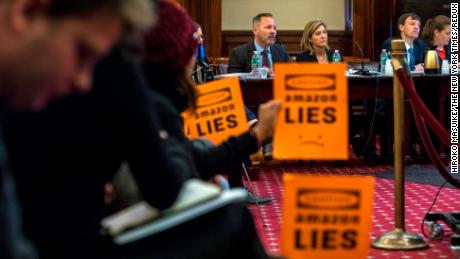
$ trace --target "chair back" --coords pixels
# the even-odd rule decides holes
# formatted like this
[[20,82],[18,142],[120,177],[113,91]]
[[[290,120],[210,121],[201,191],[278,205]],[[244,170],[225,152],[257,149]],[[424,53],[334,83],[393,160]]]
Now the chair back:
[[227,74],[228,64],[228,57],[210,57],[209,60],[211,64],[210,65],[215,75]]

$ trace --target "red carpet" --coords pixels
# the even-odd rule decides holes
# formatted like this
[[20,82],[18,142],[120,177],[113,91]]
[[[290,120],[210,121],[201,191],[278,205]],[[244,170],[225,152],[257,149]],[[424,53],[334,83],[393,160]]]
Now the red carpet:
[[[392,168],[388,166],[373,167],[373,168],[363,166],[343,167],[338,168],[331,165],[320,164],[316,165],[300,165],[293,163],[263,167],[260,180],[253,182],[255,191],[260,196],[267,196],[273,198],[273,202],[268,205],[260,205],[260,210],[255,206],[250,206],[261,238],[267,250],[275,254],[280,254],[280,229],[282,221],[282,209],[281,199],[283,192],[281,177],[284,172],[290,172],[306,174],[371,174],[386,171]],[[376,178],[373,215],[372,240],[382,233],[394,229],[394,181],[390,179],[384,179]],[[423,217],[432,203],[435,194],[439,187],[428,185],[406,182],[405,188],[406,198],[406,219],[405,224],[408,231],[421,235],[420,224]],[[368,258],[454,258],[449,248],[450,240],[446,236],[442,241],[428,240],[430,247],[424,250],[400,252],[371,249]],[[432,212],[443,212],[460,211],[460,189],[443,188]]]

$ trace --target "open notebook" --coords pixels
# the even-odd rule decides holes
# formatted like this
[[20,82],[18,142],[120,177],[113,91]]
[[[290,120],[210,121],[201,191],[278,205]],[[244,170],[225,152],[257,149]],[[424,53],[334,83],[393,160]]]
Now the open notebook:
[[243,189],[235,189],[221,192],[219,188],[214,185],[195,179],[191,179],[184,184],[175,203],[168,209],[160,211],[152,207],[145,201],[140,202],[103,219],[101,223],[104,232],[113,236],[114,242],[118,244],[126,244],[163,231],[200,216],[231,203],[244,201],[247,194]]

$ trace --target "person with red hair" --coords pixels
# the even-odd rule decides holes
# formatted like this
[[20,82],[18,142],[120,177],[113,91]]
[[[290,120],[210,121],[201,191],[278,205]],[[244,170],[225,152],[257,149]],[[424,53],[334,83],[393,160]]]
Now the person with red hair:
[[230,138],[221,145],[208,148],[197,148],[185,136],[183,130],[183,124],[180,114],[187,110],[193,110],[196,105],[196,98],[195,85],[191,79],[194,65],[196,59],[195,52],[200,40],[194,23],[184,9],[177,7],[177,11],[168,1],[161,1],[159,25],[145,34],[145,51],[143,65],[144,72],[151,89],[161,95],[155,99],[154,108],[159,111],[162,124],[171,136],[175,137],[189,149],[194,159],[194,164],[200,177],[204,179],[210,179],[218,172],[227,170],[230,179],[235,178],[241,179],[240,169],[243,161],[251,154],[258,151],[261,145],[273,136],[275,122],[281,105],[279,101],[270,101],[260,106],[258,123],[249,130],[239,136]]

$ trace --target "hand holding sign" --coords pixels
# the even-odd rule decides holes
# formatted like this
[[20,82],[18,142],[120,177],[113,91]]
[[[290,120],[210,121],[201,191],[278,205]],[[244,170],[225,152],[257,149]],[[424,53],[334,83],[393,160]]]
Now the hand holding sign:
[[199,85],[197,88],[198,95],[197,102],[197,109],[191,114],[186,112],[183,114],[184,120],[184,130],[187,136],[193,139],[203,137],[207,138],[216,145],[220,144],[231,136],[237,136],[247,130],[247,124],[241,92],[238,78],[228,78]]
[[277,100],[271,100],[259,106],[258,119],[259,119],[258,123],[253,130],[259,144],[260,145],[267,140],[273,136],[274,130],[278,115],[280,111],[281,107],[281,101]]

